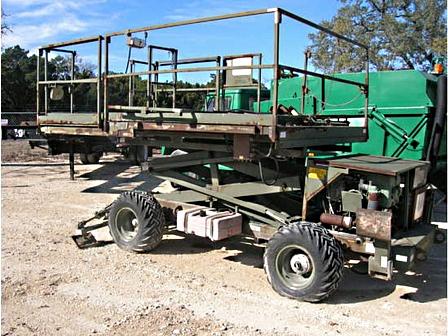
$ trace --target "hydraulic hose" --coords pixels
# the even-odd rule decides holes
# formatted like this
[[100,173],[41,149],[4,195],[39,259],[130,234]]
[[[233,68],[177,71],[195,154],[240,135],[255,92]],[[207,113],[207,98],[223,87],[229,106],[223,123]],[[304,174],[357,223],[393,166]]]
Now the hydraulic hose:
[[[259,159],[258,163],[259,167],[259,174],[262,181],[264,183],[269,186],[270,186],[274,185],[277,181],[279,177],[280,172],[278,160],[272,157],[270,157],[266,156],[266,157]],[[275,163],[276,173],[276,174],[272,181],[266,181],[263,173],[262,160],[263,159],[271,159]]]
[[447,75],[443,75],[438,78],[437,85],[437,96],[436,107],[433,124],[430,143],[427,153],[426,160],[430,161],[433,168],[436,166],[439,151],[442,138],[445,128],[447,108]]

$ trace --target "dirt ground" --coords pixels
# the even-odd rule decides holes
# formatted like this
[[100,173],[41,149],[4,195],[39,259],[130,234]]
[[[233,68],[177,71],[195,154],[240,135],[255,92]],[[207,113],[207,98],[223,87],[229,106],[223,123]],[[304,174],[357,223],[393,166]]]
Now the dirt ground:
[[[2,183],[1,243],[2,257],[1,273],[2,289],[2,335],[85,335],[92,334],[115,335],[317,335],[447,335],[447,263],[446,244],[435,245],[427,261],[418,265],[414,273],[399,274],[390,282],[372,279],[346,269],[344,280],[338,291],[326,302],[318,304],[303,303],[281,297],[272,290],[266,279],[262,266],[263,248],[246,237],[213,244],[207,239],[170,232],[154,252],[147,254],[127,253],[111,243],[101,247],[79,250],[71,239],[77,222],[89,216],[115,199],[121,191],[136,188],[149,190],[161,183],[119,160],[112,164],[116,157],[110,156],[97,165],[77,165],[76,181],[69,181],[68,161],[43,159],[26,162],[4,162],[1,169]],[[2,149],[2,156],[13,148],[7,142]],[[109,239],[105,232],[99,232],[99,238]]]

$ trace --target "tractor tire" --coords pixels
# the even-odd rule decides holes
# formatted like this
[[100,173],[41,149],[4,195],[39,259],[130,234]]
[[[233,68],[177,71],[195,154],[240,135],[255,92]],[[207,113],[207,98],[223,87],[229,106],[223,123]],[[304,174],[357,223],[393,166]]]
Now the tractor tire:
[[134,192],[126,192],[120,195],[118,199],[112,205],[109,215],[108,222],[110,233],[115,243],[122,249],[133,252],[147,252],[158,246],[162,239],[165,225],[165,219],[162,209],[160,205],[153,195],[143,192]]
[[338,242],[324,227],[308,222],[301,222],[282,227],[269,241],[264,254],[264,267],[268,280],[275,291],[283,296],[307,302],[318,302],[324,300],[338,287],[343,275],[343,254],[342,249]]
[[80,153],[80,160],[82,163],[83,164],[89,164],[88,158],[88,154],[84,153]]

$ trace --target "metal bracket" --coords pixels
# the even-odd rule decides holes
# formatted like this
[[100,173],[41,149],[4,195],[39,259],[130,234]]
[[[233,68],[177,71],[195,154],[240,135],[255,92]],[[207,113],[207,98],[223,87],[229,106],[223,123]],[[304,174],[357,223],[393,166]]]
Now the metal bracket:
[[88,223],[96,219],[106,219],[112,205],[111,203],[103,209],[95,212],[94,216],[86,220],[80,221],[77,226],[76,234],[72,236],[72,238],[77,246],[81,249],[86,249],[86,248],[103,246],[107,243],[103,241],[97,241],[91,232],[100,228],[107,226],[108,224],[107,220],[105,220],[100,223],[88,226],[86,226]]

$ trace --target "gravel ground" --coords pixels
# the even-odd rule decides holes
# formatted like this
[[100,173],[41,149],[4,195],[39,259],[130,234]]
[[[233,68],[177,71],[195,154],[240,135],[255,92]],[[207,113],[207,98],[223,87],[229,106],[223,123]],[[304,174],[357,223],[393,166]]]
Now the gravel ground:
[[68,155],[47,156],[47,150],[40,148],[32,148],[28,145],[28,141],[24,140],[2,140],[1,145],[2,148],[1,153],[1,162],[29,162],[38,160],[41,162],[58,162],[64,159],[68,159]]
[[[446,244],[435,245],[426,263],[419,264],[414,272],[398,275],[390,282],[372,279],[346,269],[342,285],[330,299],[320,304],[303,303],[281,297],[274,292],[266,280],[262,266],[263,247],[255,244],[249,238],[236,239],[214,244],[207,239],[169,232],[156,250],[148,254],[132,254],[121,250],[114,244],[83,250],[78,250],[71,238],[77,222],[89,216],[115,199],[120,192],[133,188],[150,189],[160,182],[140,173],[138,167],[131,167],[120,161],[114,164],[115,157],[109,156],[100,164],[87,166],[77,165],[76,181],[68,180],[68,163],[62,159],[2,164],[2,266],[2,335],[85,335],[92,334],[115,335],[325,335],[447,335],[447,269]],[[98,232],[98,238],[109,240],[107,232]]]

